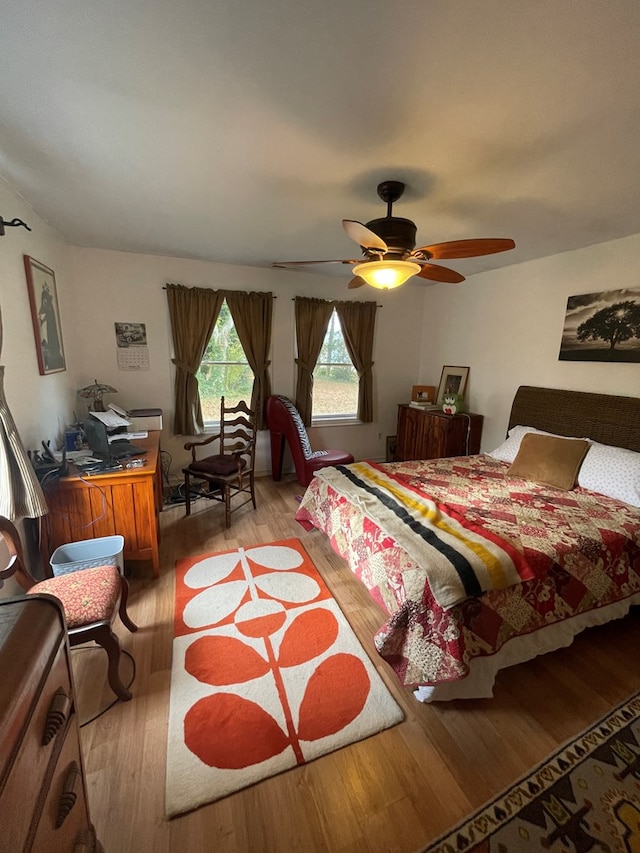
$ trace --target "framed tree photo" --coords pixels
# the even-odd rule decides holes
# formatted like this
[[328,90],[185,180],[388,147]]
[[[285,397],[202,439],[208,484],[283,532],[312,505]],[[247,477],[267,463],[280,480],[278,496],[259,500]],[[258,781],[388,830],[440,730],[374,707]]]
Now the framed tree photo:
[[627,288],[588,294],[568,296],[564,328],[558,360],[609,362],[640,362],[640,288]]
[[54,271],[30,256],[24,255],[24,261],[39,371],[41,375],[64,371],[66,368],[56,284]]

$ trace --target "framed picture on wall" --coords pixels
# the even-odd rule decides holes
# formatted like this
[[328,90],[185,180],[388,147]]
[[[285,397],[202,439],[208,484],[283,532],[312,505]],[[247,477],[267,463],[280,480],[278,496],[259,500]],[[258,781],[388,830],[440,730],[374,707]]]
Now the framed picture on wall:
[[463,399],[465,394],[469,371],[469,366],[444,366],[442,370],[441,379],[438,389],[436,401],[438,405],[442,405],[444,396],[450,394],[460,395]]
[[64,371],[66,369],[55,276],[54,271],[32,257],[24,255],[24,261],[39,371],[41,375]]
[[566,314],[559,355],[559,360],[601,362],[640,362],[640,287],[568,296]]

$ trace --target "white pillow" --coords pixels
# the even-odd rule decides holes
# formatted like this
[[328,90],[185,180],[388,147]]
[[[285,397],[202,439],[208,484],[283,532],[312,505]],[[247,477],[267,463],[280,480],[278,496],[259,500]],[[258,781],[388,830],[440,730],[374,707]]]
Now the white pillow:
[[528,426],[517,425],[508,430],[508,438],[497,448],[487,454],[496,459],[509,463],[513,463],[518,453],[523,437],[528,433],[535,433],[549,436],[554,434],[533,428]]
[[591,445],[578,473],[578,485],[591,491],[640,507],[640,453],[591,441]]
[[[622,448],[606,445],[588,439],[591,445],[578,472],[577,485],[588,490],[640,507],[640,453]],[[514,461],[523,438],[528,433],[536,433],[546,435],[554,435],[531,427],[518,425],[509,430],[508,437],[503,444],[488,454],[494,458],[510,463]],[[562,438],[567,436],[556,436]]]

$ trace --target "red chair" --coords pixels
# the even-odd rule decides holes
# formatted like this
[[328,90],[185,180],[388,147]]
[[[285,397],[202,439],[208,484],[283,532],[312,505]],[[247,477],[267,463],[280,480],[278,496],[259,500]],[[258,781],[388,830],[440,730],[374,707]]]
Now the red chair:
[[322,468],[355,462],[354,456],[346,451],[332,449],[312,451],[307,432],[298,410],[290,399],[281,395],[274,395],[267,398],[265,406],[266,418],[270,432],[272,472],[273,481],[281,480],[285,440],[287,441],[294,463],[297,480],[302,486],[307,487],[311,481],[314,472]]

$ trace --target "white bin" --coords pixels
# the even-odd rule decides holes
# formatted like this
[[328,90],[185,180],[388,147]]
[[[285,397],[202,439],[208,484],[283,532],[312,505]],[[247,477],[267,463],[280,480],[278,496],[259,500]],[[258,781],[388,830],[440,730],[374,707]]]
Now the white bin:
[[123,574],[124,562],[123,557],[124,537],[120,535],[114,535],[69,543],[56,548],[51,556],[50,563],[54,576],[63,575],[77,570],[106,565],[116,565]]

